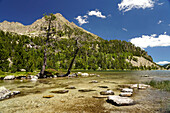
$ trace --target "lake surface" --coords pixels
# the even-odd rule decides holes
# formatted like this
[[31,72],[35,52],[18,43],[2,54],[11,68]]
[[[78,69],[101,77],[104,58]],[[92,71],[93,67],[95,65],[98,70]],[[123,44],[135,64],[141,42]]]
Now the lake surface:
[[[100,95],[100,91],[107,90],[97,87],[100,86],[108,86],[108,88],[114,91],[115,95],[119,95],[120,91],[118,86],[124,84],[128,84],[145,83],[151,80],[170,80],[170,71],[85,71],[92,74],[96,74],[97,75],[87,77],[83,77],[69,78],[68,77],[62,78],[55,78],[41,79],[36,82],[32,82],[29,80],[14,80],[0,81],[0,86],[4,86],[8,89],[12,91],[18,90],[21,91],[21,94],[12,98],[6,100],[0,101],[0,111],[5,112],[11,113],[18,112],[30,113],[30,112],[34,113],[46,111],[51,113],[52,112],[69,112],[73,113],[77,112],[78,113],[83,112],[92,113],[107,112],[105,113],[116,112],[130,112],[128,113],[137,112],[143,112],[147,113],[154,112],[152,113],[159,112],[163,112],[169,110],[170,104],[170,93],[168,92],[150,88],[146,90],[135,90],[135,94],[131,98],[135,100],[138,104],[131,106],[117,107],[107,103],[105,99],[95,99],[91,96]],[[68,86],[74,86],[77,88],[69,91],[69,93],[63,94],[53,94],[49,91],[56,90],[63,90]],[[78,91],[80,89],[93,89],[97,91],[92,92],[82,93]],[[45,95],[54,95],[54,97],[50,99],[41,98]],[[99,83],[89,83],[93,80],[97,80]],[[148,75],[150,77],[140,77],[144,75]],[[100,77],[95,76],[100,74]]]

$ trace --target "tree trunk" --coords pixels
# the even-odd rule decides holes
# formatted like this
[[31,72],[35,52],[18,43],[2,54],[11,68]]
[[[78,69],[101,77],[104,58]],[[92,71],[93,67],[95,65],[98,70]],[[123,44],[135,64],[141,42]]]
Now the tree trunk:
[[46,68],[47,62],[47,58],[46,47],[44,50],[44,57],[42,69],[40,73],[40,78],[44,78],[45,66]]
[[71,71],[72,66],[76,57],[79,50],[79,49],[78,47],[71,62],[67,72],[66,74],[59,76],[61,77],[65,77],[69,75]]

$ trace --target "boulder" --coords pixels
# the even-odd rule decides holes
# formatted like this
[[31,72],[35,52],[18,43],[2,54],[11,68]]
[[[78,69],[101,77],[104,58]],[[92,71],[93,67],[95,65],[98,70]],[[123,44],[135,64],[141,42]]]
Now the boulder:
[[68,90],[59,90],[55,91],[51,91],[51,93],[57,93],[61,94],[68,93],[70,91]]
[[123,92],[129,92],[133,93],[133,89],[125,88],[124,88],[120,91]]
[[122,94],[121,92],[119,96],[126,97],[131,97],[132,95],[132,93],[130,92],[122,92]]
[[111,90],[107,90],[105,91],[101,91],[100,94],[103,95],[114,95],[114,92]]
[[7,75],[9,76],[5,76],[4,80],[11,80],[15,79],[15,76],[13,75]]
[[134,100],[127,97],[123,97],[112,95],[114,96],[108,96],[107,102],[112,103],[114,105],[119,106],[132,105],[134,104]]
[[97,90],[89,89],[81,89],[77,91],[82,92],[88,92],[95,91]]

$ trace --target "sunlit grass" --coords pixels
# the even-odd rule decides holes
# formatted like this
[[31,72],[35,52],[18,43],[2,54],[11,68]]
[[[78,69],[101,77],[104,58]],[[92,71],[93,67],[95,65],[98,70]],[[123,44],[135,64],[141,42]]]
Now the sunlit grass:
[[167,91],[170,91],[170,81],[166,80],[167,81],[155,81],[153,80],[148,83],[148,84],[155,88],[160,89]]

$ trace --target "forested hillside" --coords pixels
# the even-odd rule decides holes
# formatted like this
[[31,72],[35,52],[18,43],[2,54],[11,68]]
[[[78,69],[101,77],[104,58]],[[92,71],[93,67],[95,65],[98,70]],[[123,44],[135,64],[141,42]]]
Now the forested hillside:
[[[138,47],[135,47],[132,43],[124,41],[116,40],[111,40],[109,41],[101,39],[97,40],[87,40],[89,39],[83,40],[81,37],[81,35],[79,35],[80,40],[78,41],[81,45],[80,49],[74,63],[73,68],[74,69],[88,69],[97,70],[102,69],[100,70],[113,69],[138,69],[141,67],[135,67],[129,62],[127,62],[127,59],[136,61],[135,57],[132,56],[141,56],[151,61],[152,63],[152,58],[148,55],[146,51],[142,50]],[[41,69],[43,62],[43,51],[45,39],[42,37],[32,37],[24,35],[20,35],[13,33],[6,32],[0,31],[0,70],[4,71],[8,71],[15,72],[20,70],[21,69],[26,69],[26,71],[33,71],[39,69]],[[50,40],[50,43],[48,47],[47,68],[53,68],[57,70],[60,69],[66,69],[68,68],[72,58],[73,58],[75,49],[75,39],[73,38],[54,38]],[[156,69],[158,68],[154,66],[155,65],[147,67],[142,66],[142,69]]]

